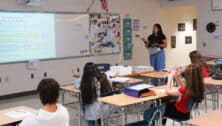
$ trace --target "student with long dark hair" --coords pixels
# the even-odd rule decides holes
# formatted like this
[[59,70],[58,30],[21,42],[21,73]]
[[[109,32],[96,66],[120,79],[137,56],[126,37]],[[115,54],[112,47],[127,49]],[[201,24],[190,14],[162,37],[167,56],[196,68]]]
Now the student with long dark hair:
[[107,112],[109,107],[103,104],[97,100],[98,98],[99,97],[106,94],[106,93],[110,93],[112,90],[111,86],[109,82],[106,78],[105,74],[102,74],[94,63],[86,63],[86,64],[84,68],[80,86],[81,95],[83,108],[85,118],[87,122],[88,126],[95,126],[99,121],[102,117],[105,110]]
[[203,61],[201,53],[195,50],[195,51],[190,52],[189,56],[192,64],[199,64],[201,67],[201,71],[204,78],[209,77],[209,72],[207,64]]
[[[190,117],[191,108],[188,108],[189,103],[200,103],[204,98],[204,88],[203,77],[201,73],[201,66],[197,64],[192,64],[188,66],[187,66],[184,72],[184,76],[185,82],[183,81],[179,78],[180,72],[178,71],[171,71],[171,72],[168,77],[168,82],[166,92],[167,93],[172,96],[177,96],[180,98],[174,103],[170,103],[166,104],[166,109],[164,115],[165,116],[175,119],[188,120]],[[172,83],[174,77],[179,85],[179,87],[177,88],[173,88]],[[163,125],[165,125],[166,124],[166,120],[163,120]]]
[[152,33],[147,39],[147,40],[143,38],[142,40],[144,41],[145,45],[148,49],[150,53],[150,62],[151,66],[153,66],[155,70],[159,71],[160,70],[165,68],[165,53],[164,48],[168,47],[167,46],[167,41],[166,37],[163,32],[162,29],[161,25],[159,24],[154,24],[153,28],[153,32]]

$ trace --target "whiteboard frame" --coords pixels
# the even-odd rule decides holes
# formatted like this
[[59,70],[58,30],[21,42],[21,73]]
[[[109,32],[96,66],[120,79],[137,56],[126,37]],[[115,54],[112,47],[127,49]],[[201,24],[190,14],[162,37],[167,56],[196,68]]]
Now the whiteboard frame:
[[[222,11],[222,6],[221,9],[215,9],[214,6],[214,0],[211,0],[211,11]],[[221,0],[221,1],[222,1],[222,0]]]
[[[8,12],[23,13],[42,13],[57,14],[105,14],[120,15],[120,20],[121,18],[121,14],[117,13],[107,13],[91,12],[69,12],[63,11],[65,12],[57,11],[32,11],[26,10],[28,11],[16,10],[8,10],[0,9],[0,12]],[[116,55],[121,54],[122,49],[121,47],[121,43],[120,46],[120,51],[118,53],[114,53],[98,54],[90,54],[79,56],[69,56],[65,57],[67,56],[55,58],[37,59],[40,61],[44,61],[59,60],[70,59],[75,58],[90,57],[102,56],[111,55]],[[30,58],[29,60],[15,61],[10,62],[0,63],[0,65],[15,64],[22,63],[26,63],[30,60],[31,60]]]

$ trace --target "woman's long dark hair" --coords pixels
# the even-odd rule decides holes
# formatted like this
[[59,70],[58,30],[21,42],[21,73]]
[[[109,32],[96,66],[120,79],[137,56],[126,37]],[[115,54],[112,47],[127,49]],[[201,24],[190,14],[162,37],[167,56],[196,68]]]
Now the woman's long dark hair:
[[[165,34],[163,33],[161,25],[157,23],[156,25],[155,23],[153,27],[157,27],[158,31],[157,36],[160,36]],[[154,31],[153,30],[153,35],[155,35]]]
[[201,66],[197,64],[192,64],[188,66],[187,65],[185,72],[184,71],[184,76],[186,83],[186,91],[187,95],[189,98],[191,100],[195,102],[201,102],[204,98],[204,86],[203,77],[201,71]]
[[106,74],[105,73],[101,73],[101,77],[100,81],[101,87],[101,96],[105,96],[110,93],[112,92],[112,87],[108,79],[107,78]]
[[96,102],[97,96],[98,98],[96,91],[96,79],[98,76],[98,71],[99,73],[98,69],[95,64],[90,62],[91,63],[86,63],[84,67],[82,79],[80,86],[81,96],[82,100],[82,104],[85,105],[92,104],[95,100]]

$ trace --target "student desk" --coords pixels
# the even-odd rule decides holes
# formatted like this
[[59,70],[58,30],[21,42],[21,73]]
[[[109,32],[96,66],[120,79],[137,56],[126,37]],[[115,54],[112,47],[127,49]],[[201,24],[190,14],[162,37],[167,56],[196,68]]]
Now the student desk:
[[80,74],[78,72],[77,74],[73,74],[73,77],[78,78],[80,77]]
[[217,96],[216,100],[217,98],[217,108],[219,108],[219,103],[220,105],[219,100],[219,98],[220,90],[222,86],[222,80],[215,80],[211,78],[213,77],[208,77],[210,78],[204,78],[204,84],[207,85],[212,86],[216,88],[216,93],[217,91],[216,96],[217,94],[216,98]]
[[207,65],[216,66],[216,64],[214,60],[210,60],[212,61],[206,61],[206,63]]
[[140,79],[133,78],[129,78],[129,81],[123,82],[117,82],[113,83],[113,90],[121,90],[125,87],[130,85],[144,82],[144,80]]
[[164,71],[157,72],[159,71],[155,71],[153,72],[140,74],[140,76],[151,78],[163,79],[167,77],[168,76],[168,72],[162,72]]
[[222,110],[220,109],[212,112],[210,112],[206,114],[195,118],[188,121],[188,125],[189,124],[196,126],[221,126],[221,124]]
[[127,123],[127,119],[126,108],[131,105],[139,104],[143,104],[145,102],[153,102],[157,100],[168,96],[168,94],[162,92],[162,93],[157,90],[165,89],[167,87],[165,86],[160,86],[158,87],[152,88],[152,90],[154,90],[156,92],[156,96],[150,96],[141,98],[137,98],[133,97],[123,94],[123,93],[111,96],[103,97],[104,98],[99,98],[99,101],[106,104],[112,105],[118,107],[120,107],[122,111],[123,121],[123,122],[122,126],[125,126],[125,123]]
[[[81,125],[81,112],[82,112],[81,110],[80,97],[81,99],[80,94],[80,90],[76,88],[75,88],[73,84],[71,84],[63,86],[60,88],[62,92],[62,104],[64,105],[71,104],[75,103],[78,104],[78,108],[79,116],[78,114],[79,120],[79,126]],[[139,83],[144,81],[140,79],[130,78],[130,80],[126,82],[125,82],[121,84],[125,86],[129,85]],[[78,100],[77,101],[70,103],[65,103],[65,94],[67,93],[74,98]]]
[[135,78],[140,77],[141,73],[142,74],[153,72],[154,71],[145,71],[137,72],[133,71],[131,74],[119,75],[116,76],[121,77],[137,77]]
[[158,80],[159,84],[161,84],[161,80],[166,78],[168,76],[168,72],[160,71],[156,71],[152,72],[140,74],[140,76],[144,78],[144,80],[148,78],[152,78],[150,79],[154,78]]
[[6,115],[6,113],[18,110],[23,110],[34,114],[35,112],[36,114],[36,110],[25,106],[20,106],[22,107],[18,107],[2,110],[0,110],[0,126],[9,125],[15,124],[21,122],[24,118],[25,117],[21,118],[13,118]]
[[[63,86],[60,88],[62,92],[62,103],[63,105],[74,104],[76,103],[78,106],[78,112],[79,112],[78,114],[79,126],[81,125],[81,111],[80,96],[80,90],[76,88],[75,88],[73,84],[71,84]],[[65,94],[67,93],[75,99],[77,99],[77,101],[69,103],[65,103]]]

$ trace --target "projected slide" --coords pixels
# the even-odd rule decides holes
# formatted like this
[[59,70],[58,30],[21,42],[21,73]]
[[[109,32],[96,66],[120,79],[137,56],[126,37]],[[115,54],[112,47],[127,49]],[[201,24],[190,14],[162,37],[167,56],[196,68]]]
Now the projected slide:
[[0,12],[0,63],[12,62],[19,61],[23,61],[31,59],[39,59],[54,58],[56,57],[55,36],[55,27],[54,14],[50,14],[30,13],[20,13],[4,12]]

